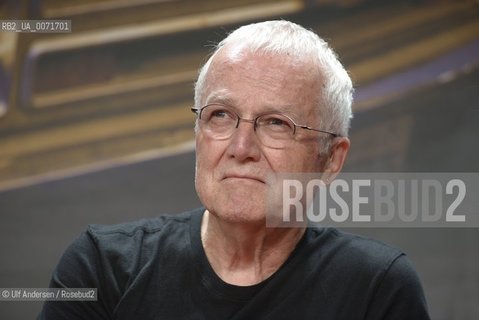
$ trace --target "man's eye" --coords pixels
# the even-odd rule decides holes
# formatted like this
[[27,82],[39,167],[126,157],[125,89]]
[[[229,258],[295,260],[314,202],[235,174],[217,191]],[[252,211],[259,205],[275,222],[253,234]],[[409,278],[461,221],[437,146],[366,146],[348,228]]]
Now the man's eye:
[[269,124],[272,125],[284,126],[288,126],[288,123],[285,121],[281,119],[277,118],[270,118],[269,120]]
[[216,108],[218,109],[209,110],[209,112],[206,117],[207,121],[213,121],[216,123],[224,122],[228,121],[228,122],[234,119],[235,119],[235,114],[230,111],[226,109]]
[[216,110],[212,112],[211,117],[218,118],[223,118],[228,116],[228,115],[227,111],[223,110]]
[[292,127],[289,121],[286,120],[280,117],[267,117],[262,121],[264,125],[268,126],[269,127],[279,128],[288,129]]

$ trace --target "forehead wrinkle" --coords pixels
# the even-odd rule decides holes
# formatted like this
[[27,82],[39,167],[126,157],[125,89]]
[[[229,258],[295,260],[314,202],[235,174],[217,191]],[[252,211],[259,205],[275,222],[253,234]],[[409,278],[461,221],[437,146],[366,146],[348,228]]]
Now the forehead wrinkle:
[[225,89],[221,89],[212,92],[207,96],[206,100],[206,104],[210,104],[215,103],[225,104],[230,106],[234,105],[234,99],[231,94],[229,90]]

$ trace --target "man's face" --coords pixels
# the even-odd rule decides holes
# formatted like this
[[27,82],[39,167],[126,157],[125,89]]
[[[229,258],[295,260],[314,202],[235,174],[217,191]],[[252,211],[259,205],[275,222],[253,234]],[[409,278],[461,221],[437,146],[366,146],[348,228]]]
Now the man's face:
[[[231,137],[225,140],[216,140],[199,128],[196,137],[196,189],[202,203],[211,213],[231,222],[255,222],[263,221],[265,217],[267,192],[272,186],[266,181],[269,174],[281,172],[321,172],[319,134],[307,130],[297,129],[294,138],[284,149],[274,149],[264,146],[259,140],[251,122],[242,121],[234,131]],[[317,70],[312,70],[286,57],[269,55],[255,55],[223,48],[216,56],[209,68],[202,98],[202,106],[213,103],[225,104],[233,108],[242,119],[252,119],[265,112],[280,111],[299,124],[305,124],[316,128],[319,124],[320,115],[318,111],[317,102],[321,92],[322,86]]]

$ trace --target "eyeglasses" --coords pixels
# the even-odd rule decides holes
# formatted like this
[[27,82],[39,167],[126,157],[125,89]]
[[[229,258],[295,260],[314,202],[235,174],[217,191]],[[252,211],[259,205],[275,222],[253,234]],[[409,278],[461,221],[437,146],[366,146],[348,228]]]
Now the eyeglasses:
[[200,129],[211,137],[218,140],[224,140],[231,137],[235,128],[238,128],[240,121],[252,123],[257,136],[261,143],[268,147],[278,149],[285,148],[293,140],[297,128],[309,130],[328,134],[335,138],[341,135],[331,132],[312,128],[308,126],[296,124],[291,118],[283,114],[274,112],[262,114],[253,119],[244,119],[239,117],[237,113],[227,106],[219,104],[209,104],[201,108],[190,108],[198,116]]

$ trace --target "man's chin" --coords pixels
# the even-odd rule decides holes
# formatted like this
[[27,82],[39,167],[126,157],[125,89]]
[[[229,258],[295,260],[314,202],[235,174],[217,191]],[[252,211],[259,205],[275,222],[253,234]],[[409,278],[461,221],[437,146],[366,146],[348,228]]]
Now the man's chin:
[[255,225],[260,224],[265,225],[265,221],[266,217],[265,215],[265,211],[258,208],[250,207],[246,206],[236,207],[232,205],[226,208],[220,209],[212,212],[215,216],[223,221],[231,223],[244,224],[250,224]]

